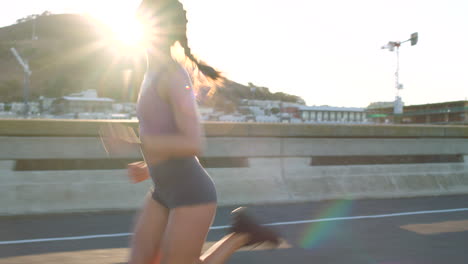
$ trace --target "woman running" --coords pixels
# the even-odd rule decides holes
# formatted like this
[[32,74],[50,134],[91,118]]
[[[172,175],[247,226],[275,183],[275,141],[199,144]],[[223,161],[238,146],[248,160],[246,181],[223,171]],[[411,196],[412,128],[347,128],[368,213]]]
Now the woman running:
[[244,246],[265,242],[278,243],[278,237],[270,230],[257,224],[248,216],[243,208],[233,211],[233,224],[228,235],[223,238],[201,256],[202,247],[215,215],[217,204],[216,190],[212,180],[200,164],[196,156],[201,154],[204,136],[200,123],[192,81],[185,69],[171,56],[171,49],[177,42],[184,49],[185,57],[195,65],[199,72],[209,80],[217,81],[222,78],[218,71],[195,58],[188,45],[186,30],[187,19],[185,10],[178,0],[143,0],[138,9],[139,15],[154,22],[156,27],[151,47],[147,52],[148,66],[140,91],[137,104],[137,115],[139,120],[140,138],[138,139],[125,127],[113,125],[102,130],[104,145],[110,154],[125,151],[125,145],[138,144],[144,156],[144,161],[129,164],[128,169],[129,176],[135,183],[151,177],[154,183],[154,188],[147,198],[137,220],[132,240],[129,264],[186,264],[207,263],[218,264],[223,263],[238,249]]

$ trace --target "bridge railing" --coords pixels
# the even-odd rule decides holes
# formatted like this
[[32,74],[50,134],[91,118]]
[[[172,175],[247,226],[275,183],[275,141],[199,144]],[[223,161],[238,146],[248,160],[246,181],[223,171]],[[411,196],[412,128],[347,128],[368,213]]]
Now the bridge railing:
[[[205,123],[207,142],[206,149],[200,160],[214,180],[218,191],[219,203],[223,205],[307,201],[316,200],[403,197],[468,193],[468,127],[456,126],[324,125],[285,124],[222,123]],[[19,214],[134,209],[138,207],[151,186],[149,181],[138,184],[129,184],[125,168],[127,163],[141,159],[139,151],[118,157],[109,158],[102,147],[97,133],[99,126],[106,122],[118,122],[137,128],[137,123],[129,121],[19,120],[0,120],[0,215]]]

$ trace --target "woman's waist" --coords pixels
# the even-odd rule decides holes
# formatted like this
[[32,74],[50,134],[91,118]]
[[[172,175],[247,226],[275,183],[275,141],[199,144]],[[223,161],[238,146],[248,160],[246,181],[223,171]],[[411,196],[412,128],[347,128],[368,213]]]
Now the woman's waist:
[[151,173],[152,174],[156,173],[156,175],[165,174],[171,175],[176,174],[193,174],[197,170],[203,170],[203,168],[199,162],[198,158],[195,156],[188,156],[186,157],[172,157],[164,159],[160,159],[155,163],[148,163],[148,167]]
[[148,165],[149,166],[156,166],[163,163],[172,162],[181,162],[194,161],[199,162],[197,157],[195,156],[174,156],[166,155],[162,153],[158,152],[155,151],[145,147],[144,142],[141,146],[142,153],[145,161]]
[[175,121],[171,120],[150,120],[140,119],[139,125],[140,137],[148,137],[160,135],[171,134],[176,133],[178,130],[176,124],[175,126]]

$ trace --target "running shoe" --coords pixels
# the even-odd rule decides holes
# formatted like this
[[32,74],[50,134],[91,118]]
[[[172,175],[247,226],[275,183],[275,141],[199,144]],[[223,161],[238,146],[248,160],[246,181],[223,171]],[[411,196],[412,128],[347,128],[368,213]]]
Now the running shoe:
[[259,224],[247,213],[247,209],[244,207],[240,207],[232,211],[233,223],[230,229],[231,232],[240,233],[246,233],[250,235],[251,239],[245,246],[247,246],[266,242],[271,244],[275,246],[275,247],[279,245],[279,236],[271,229],[266,227]]

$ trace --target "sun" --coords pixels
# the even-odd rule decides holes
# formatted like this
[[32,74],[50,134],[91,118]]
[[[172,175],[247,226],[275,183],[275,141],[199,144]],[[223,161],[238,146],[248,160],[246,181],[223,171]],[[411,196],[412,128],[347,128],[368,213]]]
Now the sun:
[[103,32],[104,36],[103,37],[106,41],[108,46],[115,50],[119,55],[128,56],[144,52],[148,46],[148,32],[146,32],[148,27],[134,15],[118,13],[118,14],[104,16],[102,15],[97,18],[106,25],[109,31]]
[[110,23],[111,29],[115,35],[116,39],[122,42],[122,44],[129,46],[142,46],[144,42],[144,28],[142,24],[136,18],[131,17],[124,19],[119,19]]

